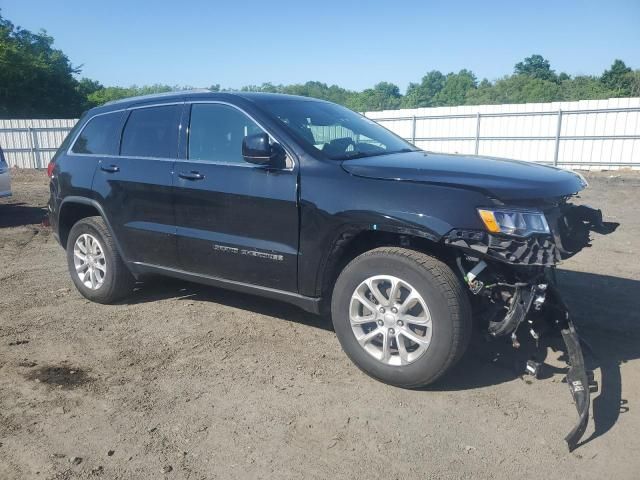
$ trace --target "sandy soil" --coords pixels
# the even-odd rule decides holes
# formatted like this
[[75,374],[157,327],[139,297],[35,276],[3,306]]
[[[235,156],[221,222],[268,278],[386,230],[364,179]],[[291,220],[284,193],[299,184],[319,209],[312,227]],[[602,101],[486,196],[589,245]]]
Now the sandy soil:
[[604,210],[608,218],[623,224],[612,236],[595,238],[594,245],[563,265],[560,279],[579,328],[593,348],[592,362],[602,389],[593,396],[593,413],[584,446],[569,454],[562,439],[577,419],[562,372],[559,352],[547,351],[544,380],[521,376],[526,351],[515,351],[503,342],[486,343],[479,335],[461,363],[444,380],[426,391],[408,391],[383,385],[363,375],[342,353],[328,321],[280,303],[165,279],[144,286],[127,301],[115,306],[92,305],[77,293],[68,276],[63,252],[47,228],[40,226],[48,193],[46,174],[22,170],[14,173],[14,198],[0,200],[0,479],[57,479],[102,477],[107,479],[362,478],[603,478],[638,479],[640,466],[640,264],[637,255],[640,250],[640,175],[620,172],[588,175],[591,185],[582,200]]

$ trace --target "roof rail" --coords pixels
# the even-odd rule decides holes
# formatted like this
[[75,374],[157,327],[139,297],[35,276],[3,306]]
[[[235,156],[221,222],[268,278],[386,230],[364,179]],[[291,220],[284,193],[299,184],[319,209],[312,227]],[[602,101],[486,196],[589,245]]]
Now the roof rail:
[[129,97],[124,98],[115,100],[108,101],[103,105],[111,105],[126,102],[151,99],[160,98],[171,96],[178,96],[182,94],[199,93],[212,93],[212,91],[208,89],[190,89],[188,90],[183,90],[151,94]]

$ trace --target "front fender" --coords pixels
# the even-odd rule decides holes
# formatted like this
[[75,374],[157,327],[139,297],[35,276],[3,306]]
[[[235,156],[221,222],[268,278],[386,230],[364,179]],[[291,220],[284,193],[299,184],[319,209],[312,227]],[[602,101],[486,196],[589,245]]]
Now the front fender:
[[477,206],[490,204],[491,200],[481,193],[473,190],[413,182],[364,178],[350,175],[338,166],[313,164],[304,164],[300,194],[300,230],[298,274],[299,293],[314,296],[321,294],[323,285],[322,278],[329,257],[340,252],[336,245],[344,244],[348,236],[352,237],[363,231],[378,231],[423,238],[433,242],[440,242],[443,236],[454,228],[483,229],[476,211]]

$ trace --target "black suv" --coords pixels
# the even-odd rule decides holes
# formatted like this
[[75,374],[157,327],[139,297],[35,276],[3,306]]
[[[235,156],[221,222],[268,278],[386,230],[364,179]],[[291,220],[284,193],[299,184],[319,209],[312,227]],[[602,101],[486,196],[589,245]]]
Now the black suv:
[[432,383],[452,367],[465,351],[472,331],[472,320],[492,336],[509,336],[516,345],[518,334],[538,335],[550,325],[563,334],[571,360],[569,383],[582,419],[567,440],[573,446],[584,430],[589,406],[588,381],[577,336],[553,284],[553,265],[588,245],[590,229],[606,233],[615,227],[602,222],[601,212],[566,201],[587,185],[581,175],[527,162],[424,152],[367,118],[329,102],[286,95],[243,93],[182,92],[114,101],[85,113],[50,163],[50,222],[67,254],[70,275],[81,294],[95,302],[110,303],[130,293],[135,282],[150,274],[160,274],[288,301],[313,313],[330,312],[338,339],[353,362],[368,374],[390,384],[414,388]]

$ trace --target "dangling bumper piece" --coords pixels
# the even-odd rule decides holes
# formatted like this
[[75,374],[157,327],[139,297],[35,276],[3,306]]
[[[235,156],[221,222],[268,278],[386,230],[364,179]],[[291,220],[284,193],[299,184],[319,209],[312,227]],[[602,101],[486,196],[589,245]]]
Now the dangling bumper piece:
[[562,337],[567,348],[568,359],[570,367],[566,376],[566,380],[577,409],[579,418],[578,422],[565,438],[570,452],[577,447],[579,442],[586,430],[588,422],[590,403],[590,387],[589,377],[586,370],[579,337],[572,323],[569,321],[567,327],[561,330]]

